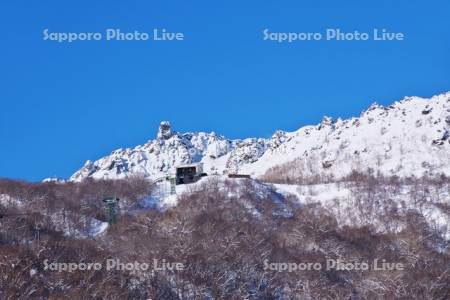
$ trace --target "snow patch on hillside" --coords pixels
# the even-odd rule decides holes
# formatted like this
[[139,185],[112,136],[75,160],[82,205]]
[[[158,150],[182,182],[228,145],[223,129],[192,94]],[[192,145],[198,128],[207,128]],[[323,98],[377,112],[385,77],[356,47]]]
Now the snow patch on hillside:
[[[450,214],[442,209],[442,204],[450,208],[450,195],[448,191],[440,192],[438,196],[435,191],[430,191],[429,196],[425,197],[425,201],[418,203],[411,202],[411,193],[412,187],[407,185],[403,186],[400,193],[394,197],[385,198],[380,195],[373,196],[375,200],[364,202],[361,195],[343,184],[331,183],[332,184],[300,185],[276,184],[273,186],[278,192],[284,195],[295,195],[300,203],[304,205],[317,203],[330,212],[337,219],[339,226],[354,226],[359,227],[367,225],[373,225],[380,232],[400,232],[403,228],[402,222],[394,223],[387,223],[383,217],[387,214],[395,213],[400,215],[409,211],[416,211],[422,214],[428,226],[440,234],[445,240],[450,241]],[[372,206],[367,207],[367,202],[372,202]]]

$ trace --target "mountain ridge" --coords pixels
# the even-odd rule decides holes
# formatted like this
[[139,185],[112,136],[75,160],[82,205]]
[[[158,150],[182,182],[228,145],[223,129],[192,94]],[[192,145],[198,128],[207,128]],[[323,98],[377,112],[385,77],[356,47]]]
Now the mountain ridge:
[[387,175],[410,176],[436,175],[440,173],[450,174],[450,91],[427,99],[419,97],[407,97],[388,106],[384,106],[374,103],[358,117],[336,120],[325,116],[320,124],[304,126],[293,132],[278,130],[269,138],[228,139],[213,132],[193,132],[181,133],[174,130],[168,121],[161,122],[156,138],[136,147],[114,150],[111,154],[94,161],[87,161],[84,166],[70,177],[70,181],[80,181],[89,177],[97,179],[109,179],[124,178],[135,175],[141,175],[150,179],[154,179],[170,173],[176,165],[189,163],[202,162],[206,173],[211,174],[236,173],[245,173],[258,177],[262,176],[272,169],[295,162],[283,172],[294,176],[327,176],[339,178],[349,174],[353,170],[364,170],[369,168]]

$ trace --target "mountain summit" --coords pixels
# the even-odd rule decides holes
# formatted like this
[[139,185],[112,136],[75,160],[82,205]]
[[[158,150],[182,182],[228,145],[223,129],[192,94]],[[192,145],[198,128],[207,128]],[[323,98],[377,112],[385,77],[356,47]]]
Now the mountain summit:
[[162,121],[160,124],[160,126],[157,134],[157,138],[160,139],[169,139],[173,134],[171,127],[170,122],[166,121]]
[[353,170],[364,171],[368,169],[387,175],[408,176],[438,175],[442,173],[450,176],[450,92],[427,99],[416,97],[408,97],[387,107],[376,104],[372,105],[358,117],[343,120],[326,117],[317,125],[303,127],[294,132],[277,131],[270,139],[256,138],[249,138],[242,140],[231,140],[212,132],[181,133],[174,131],[170,123],[166,121],[161,122],[156,138],[134,148],[119,149],[94,162],[89,161],[69,179],[73,181],[80,181],[89,177],[115,179],[140,174],[152,180],[164,176],[173,170],[176,165],[203,161],[205,173],[211,174],[234,173],[238,172],[259,176],[270,174],[295,177],[326,176],[337,178],[347,175]]

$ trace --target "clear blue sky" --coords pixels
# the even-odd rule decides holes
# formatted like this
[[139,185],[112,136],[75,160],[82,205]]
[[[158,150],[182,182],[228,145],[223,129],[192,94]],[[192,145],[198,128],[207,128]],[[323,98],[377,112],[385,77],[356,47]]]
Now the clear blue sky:
[[[367,1],[356,0],[334,1],[107,1],[3,1],[0,5],[1,38],[0,59],[1,64],[0,115],[0,177],[21,178],[34,181],[50,176],[68,177],[88,159],[95,160],[117,148],[133,146],[154,138],[159,122],[168,119],[178,131],[214,131],[231,138],[254,136],[268,137],[277,129],[294,130],[304,125],[318,123],[323,115],[346,117],[357,115],[374,100],[385,105],[406,95],[428,96],[450,90],[450,1],[387,0]],[[346,31],[370,31],[376,27],[404,33],[407,40],[395,42],[336,42],[330,41],[300,42],[289,44],[264,41],[262,31],[265,27],[274,32],[320,32],[328,28],[340,28]],[[107,28],[119,28],[125,31],[149,31],[159,28],[185,33],[185,40],[181,42],[108,42],[104,41],[64,43],[42,41],[45,27],[54,32],[102,32]]]

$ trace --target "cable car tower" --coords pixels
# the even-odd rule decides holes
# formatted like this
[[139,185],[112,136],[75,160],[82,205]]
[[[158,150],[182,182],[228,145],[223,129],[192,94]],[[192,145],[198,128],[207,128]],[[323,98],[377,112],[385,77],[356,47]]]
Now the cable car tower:
[[114,197],[110,197],[103,199],[104,204],[105,202],[106,207],[106,211],[108,215],[108,221],[109,225],[112,225],[117,223],[118,203],[120,199],[115,196]]

